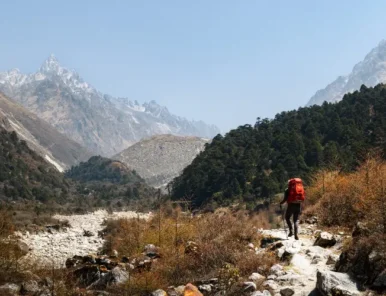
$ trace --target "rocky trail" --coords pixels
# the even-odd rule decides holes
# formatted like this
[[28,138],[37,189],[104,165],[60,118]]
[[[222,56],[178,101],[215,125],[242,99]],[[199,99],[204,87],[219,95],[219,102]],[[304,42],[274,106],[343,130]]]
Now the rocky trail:
[[[296,240],[292,237],[287,239],[285,229],[265,230],[259,230],[264,237],[263,242],[268,242],[263,248],[257,249],[257,252],[275,251],[282,263],[274,265],[270,270],[270,274],[263,284],[264,288],[270,291],[275,295],[289,296],[321,295],[363,295],[346,273],[333,272],[335,264],[339,258],[343,245],[343,232],[338,235],[333,235],[329,233],[317,230],[315,224],[305,225],[300,230],[300,240]],[[253,296],[263,295],[263,292],[253,292]]]
[[114,212],[110,215],[105,209],[91,213],[82,215],[55,215],[53,218],[63,221],[68,221],[70,226],[63,229],[57,229],[54,224],[52,227],[47,227],[47,231],[39,233],[31,234],[29,232],[16,234],[22,242],[29,246],[29,253],[23,259],[24,262],[47,266],[63,267],[67,258],[77,255],[85,256],[91,254],[96,254],[103,245],[104,239],[97,234],[103,230],[105,221],[109,219],[130,218],[138,218],[145,219],[149,218],[150,214],[137,213],[132,211],[120,212]]
[[[259,296],[308,296],[314,296],[318,295],[327,296],[356,296],[363,295],[347,274],[333,271],[344,246],[344,241],[349,235],[342,232],[332,234],[318,230],[316,223],[308,223],[300,225],[300,240],[296,240],[292,237],[287,239],[285,229],[258,230],[262,236],[260,247],[248,246],[258,254],[274,252],[279,259],[279,263],[272,266],[268,275],[264,276],[257,272],[253,273],[243,285],[242,295]],[[63,267],[69,263],[80,268],[75,272],[90,273],[96,272],[100,274],[102,266],[97,266],[99,260],[105,270],[105,277],[100,276],[96,282],[86,282],[87,286],[104,285],[112,279],[116,282],[122,282],[128,277],[128,273],[119,267],[127,263],[112,264],[111,260],[101,257],[89,256],[97,253],[103,245],[105,239],[97,234],[104,229],[104,223],[107,219],[128,218],[137,218],[148,219],[151,214],[141,214],[134,212],[115,212],[110,214],[105,211],[97,211],[91,214],[66,216],[58,215],[53,217],[59,220],[69,222],[70,227],[58,230],[50,226],[47,231],[34,234],[26,233],[18,233],[19,239],[30,247],[28,254],[22,258],[24,262],[48,266]],[[197,284],[200,293],[195,295],[226,295],[224,294],[216,294],[219,290],[215,283]],[[93,264],[83,266],[80,262],[85,260]],[[161,295],[184,295],[182,294],[165,292]],[[131,269],[136,267],[129,264]],[[72,258],[66,262],[67,258]]]

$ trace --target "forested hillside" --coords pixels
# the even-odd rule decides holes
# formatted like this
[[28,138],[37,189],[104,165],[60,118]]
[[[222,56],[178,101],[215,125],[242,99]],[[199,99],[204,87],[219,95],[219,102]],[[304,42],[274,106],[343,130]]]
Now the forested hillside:
[[307,182],[314,171],[325,166],[337,168],[351,172],[370,151],[378,150],[384,156],[386,152],[386,85],[380,84],[373,88],[361,87],[360,91],[345,95],[342,101],[336,104],[325,103],[321,106],[314,106],[277,114],[273,120],[258,118],[255,126],[245,125],[231,131],[224,136],[218,135],[206,148],[172,183],[172,199],[190,199],[196,207],[206,203],[211,203],[223,205],[238,199],[250,204],[258,198],[267,198],[283,190],[287,180],[292,177],[299,176]]
[[82,162],[78,165],[73,167],[65,173],[66,177],[72,179],[77,185],[77,193],[88,196],[98,197],[97,206],[113,206],[115,205],[119,207],[130,204],[131,206],[145,208],[150,206],[157,193],[155,189],[147,185],[144,180],[133,170],[132,170],[120,161],[113,160],[99,156],[93,156],[86,162]]
[[0,126],[0,199],[5,200],[18,200],[22,199],[33,200],[37,200],[43,202],[53,199],[59,201],[65,199],[68,195],[70,187],[69,183],[65,180],[64,176],[53,166],[45,161],[42,157],[38,155],[28,147],[25,141],[20,141],[15,132],[8,132]]
[[75,180],[84,182],[89,181],[105,181],[115,183],[120,183],[124,184],[129,183],[141,182],[145,181],[133,170],[130,170],[126,165],[119,161],[115,161],[110,159],[99,156],[93,156],[86,162],[82,162],[78,165],[73,167],[68,171],[66,172],[65,176]]
[[93,207],[103,207],[131,205],[151,207],[151,201],[156,195],[156,190],[146,185],[143,179],[122,163],[98,156],[93,157],[68,171],[66,176],[28,147],[26,142],[18,138],[16,132],[8,132],[0,126],[0,201],[35,201],[47,204],[66,205],[66,208],[80,208],[89,210]]

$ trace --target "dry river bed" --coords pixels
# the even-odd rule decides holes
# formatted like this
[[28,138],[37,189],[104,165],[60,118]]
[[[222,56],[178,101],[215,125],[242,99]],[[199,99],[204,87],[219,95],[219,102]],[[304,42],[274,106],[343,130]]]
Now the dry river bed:
[[[108,219],[131,218],[137,218],[148,219],[151,214],[137,213],[132,211],[118,212],[114,212],[111,214],[104,210],[100,210],[89,214],[77,215],[55,215],[54,218],[63,221],[67,220],[71,227],[58,231],[52,230],[35,234],[30,234],[29,232],[16,234],[22,242],[26,243],[30,249],[29,253],[23,259],[24,263],[36,264],[42,266],[56,266],[54,267],[64,266],[66,259],[78,255],[96,254],[103,245],[104,239],[98,236],[98,232],[104,229],[103,223]],[[85,231],[91,232],[92,236],[84,236]]]

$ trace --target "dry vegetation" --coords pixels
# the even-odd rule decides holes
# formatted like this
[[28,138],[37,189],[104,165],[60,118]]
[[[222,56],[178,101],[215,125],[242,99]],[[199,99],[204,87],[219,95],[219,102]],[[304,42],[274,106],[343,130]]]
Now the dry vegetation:
[[322,171],[317,174],[314,179],[313,184],[307,191],[308,198],[307,203],[309,205],[306,214],[316,214],[322,223],[328,226],[353,226],[359,221],[365,222],[372,230],[378,233],[386,234],[386,162],[376,158],[368,158],[359,168],[356,172],[347,174],[340,173],[337,171]]
[[345,243],[342,255],[336,267],[338,271],[349,272],[355,277],[359,285],[376,289],[381,289],[381,285],[374,280],[380,276],[382,271],[386,269],[386,166],[386,162],[378,158],[368,158],[354,173],[344,174],[334,171],[323,171],[316,175],[313,185],[308,190],[308,203],[312,205],[306,210],[308,214],[316,214],[319,218],[320,222],[326,226],[333,227],[340,226],[354,228],[353,237]]
[[270,256],[266,254],[262,256],[256,255],[254,251],[248,249],[248,243],[259,245],[260,238],[256,230],[261,227],[269,229],[268,213],[251,216],[243,212],[232,213],[228,211],[218,211],[214,214],[205,214],[193,217],[183,212],[178,208],[174,210],[163,210],[149,221],[137,220],[127,220],[109,221],[106,228],[109,234],[107,238],[106,251],[117,250],[121,256],[135,257],[142,252],[145,245],[152,244],[160,247],[161,258],[153,262],[152,268],[148,271],[133,274],[124,289],[131,295],[152,291],[159,288],[166,288],[171,285],[178,285],[218,277],[224,288],[230,292],[242,277],[248,276],[253,272],[266,273],[276,260],[274,255]]

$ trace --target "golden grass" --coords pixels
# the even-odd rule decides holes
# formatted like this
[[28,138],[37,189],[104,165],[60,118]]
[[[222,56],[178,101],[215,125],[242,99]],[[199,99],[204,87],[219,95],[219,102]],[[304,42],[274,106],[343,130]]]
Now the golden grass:
[[[153,217],[150,221],[138,220],[127,220],[109,221],[107,227],[108,234],[106,246],[108,250],[117,250],[121,256],[133,256],[142,252],[145,245],[152,244],[160,247],[161,258],[153,262],[150,272],[136,273],[132,274],[129,282],[125,287],[125,291],[129,291],[133,294],[141,292],[148,292],[158,288],[165,288],[171,285],[179,285],[215,277],[226,277],[225,282],[235,284],[238,279],[249,275],[253,272],[266,272],[276,260],[274,256],[259,256],[247,248],[249,242],[259,246],[260,238],[256,229],[269,227],[267,212],[252,216],[242,212],[232,213],[226,210],[213,214],[205,214],[193,217],[177,209],[168,213],[163,211]],[[185,253],[186,246],[189,241],[194,242],[198,248],[197,252]]]

